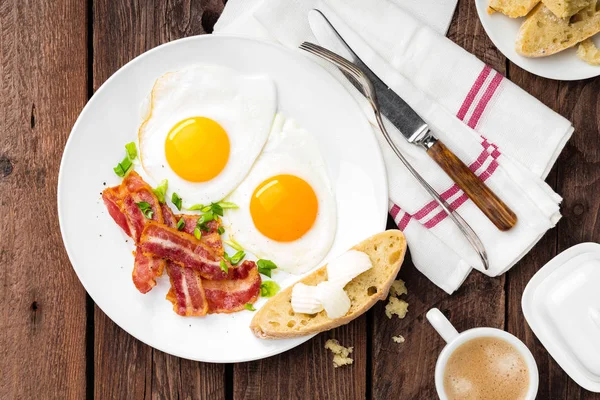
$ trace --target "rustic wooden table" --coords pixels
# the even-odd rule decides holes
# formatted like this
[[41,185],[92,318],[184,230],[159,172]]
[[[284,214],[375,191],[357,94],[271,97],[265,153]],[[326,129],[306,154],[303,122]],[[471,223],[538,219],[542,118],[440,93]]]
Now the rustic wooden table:
[[[61,154],[72,125],[88,99],[113,72],[139,54],[169,40],[210,32],[223,7],[222,0],[172,1],[46,0],[35,1],[0,0],[0,314],[0,399],[21,398],[224,398],[231,399],[312,398],[435,399],[433,376],[435,360],[444,343],[424,319],[425,312],[434,305],[447,314],[459,330],[480,326],[492,326],[507,330],[522,339],[534,353],[540,371],[539,399],[600,399],[600,395],[583,390],[562,371],[537,340],[523,318],[520,301],[525,284],[538,269],[560,251],[583,241],[600,241],[600,78],[567,84],[535,77],[512,64],[491,44],[478,20],[473,0],[461,0],[448,36],[574,123],[576,131],[547,180],[563,198],[563,218],[516,267],[504,276],[492,280],[474,272],[457,293],[450,297],[418,273],[408,259],[400,272],[409,289],[409,315],[403,320],[387,320],[381,304],[351,324],[319,336],[290,352],[261,361],[231,365],[204,364],[176,358],[144,345],[116,326],[88,297],[70,265],[62,244],[56,213],[56,185]],[[337,337],[343,344],[354,346],[354,365],[336,370],[323,346],[328,337]],[[390,339],[399,333],[407,340],[399,346]]]

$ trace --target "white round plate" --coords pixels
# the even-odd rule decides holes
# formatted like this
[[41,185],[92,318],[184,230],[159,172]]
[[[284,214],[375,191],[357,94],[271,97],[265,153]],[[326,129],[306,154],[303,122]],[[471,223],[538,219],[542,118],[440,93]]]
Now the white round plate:
[[[100,193],[105,187],[120,184],[112,168],[124,157],[124,144],[136,140],[142,105],[156,78],[167,72],[202,63],[228,66],[246,74],[268,74],[277,85],[279,112],[294,119],[317,138],[336,197],[337,211],[337,233],[330,254],[337,255],[366,237],[385,229],[387,214],[387,182],[382,156],[370,125],[350,94],[322,68],[299,53],[272,44],[242,38],[206,35],[179,40],[158,47],[138,57],[123,67],[102,85],[85,107],[74,126],[64,151],[58,182],[58,213],[64,243],[73,267],[84,287],[99,307],[119,326],[142,342],[160,350],[180,357],[207,362],[240,362],[268,357],[297,346],[310,338],[268,341],[255,338],[248,327],[254,313],[247,311],[202,317],[180,317],[173,312],[171,303],[164,299],[169,286],[168,276],[163,276],[152,291],[142,296],[132,284],[133,245],[106,212]],[[278,271],[273,277],[284,288],[299,278]],[[255,307],[261,307],[266,300],[261,298]]]
[[[516,52],[515,45],[519,30],[524,18],[513,19],[501,13],[495,13],[491,15],[487,13],[488,0],[475,0],[479,17],[486,32],[496,47],[512,62],[522,68],[536,75],[551,79],[567,81],[586,79],[600,75],[600,66],[592,66],[577,57],[576,52],[577,46],[547,57],[537,58],[523,57]],[[600,35],[596,35],[593,39],[596,45],[600,48]]]

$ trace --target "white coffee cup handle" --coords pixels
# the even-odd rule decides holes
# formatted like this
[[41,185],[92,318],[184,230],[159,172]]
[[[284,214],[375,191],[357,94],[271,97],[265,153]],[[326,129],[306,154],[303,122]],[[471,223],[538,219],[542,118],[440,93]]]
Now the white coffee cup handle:
[[428,320],[433,327],[448,344],[455,339],[459,334],[459,333],[445,316],[442,314],[440,310],[436,308],[432,308],[427,312],[426,316]]

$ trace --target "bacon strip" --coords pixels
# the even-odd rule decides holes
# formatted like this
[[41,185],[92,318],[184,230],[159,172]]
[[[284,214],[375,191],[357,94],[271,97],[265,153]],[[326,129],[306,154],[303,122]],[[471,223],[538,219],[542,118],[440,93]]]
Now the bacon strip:
[[254,303],[258,298],[260,292],[261,278],[254,262],[250,261],[245,261],[237,268],[243,268],[249,271],[247,276],[242,279],[225,280],[217,281],[204,280],[203,282],[209,313],[230,313],[242,310],[247,303]]
[[[208,305],[199,272],[190,268],[184,268],[167,259],[167,273],[170,279],[171,287],[166,297],[173,305],[173,309],[178,315],[185,316],[205,316],[208,310]],[[175,228],[178,222],[181,217],[175,215],[167,205],[163,205],[162,210],[165,225],[171,228]],[[197,222],[198,216],[194,218],[185,219],[186,223],[183,231],[192,233]]]
[[128,236],[132,236],[128,218],[122,210],[121,206],[122,204],[122,195],[120,190],[120,186],[116,186],[105,189],[102,194],[102,198],[109,213],[118,226],[122,228]]
[[156,284],[156,278],[162,275],[167,262],[163,259],[145,255],[137,248],[134,261],[134,268],[132,274],[132,279],[135,286],[142,294],[149,292]]
[[[159,203],[150,186],[146,184],[138,174],[132,171],[125,178],[120,186],[108,188],[103,192],[103,199],[110,215],[115,221],[137,244],[132,278],[137,289],[142,293],[146,293],[156,285],[156,277],[161,276],[165,267],[170,278],[171,287],[166,297],[173,305],[174,312],[182,316],[202,316],[208,313],[229,313],[241,310],[246,303],[254,303],[259,296],[261,280],[255,262],[246,261],[236,268],[228,264],[228,274],[219,269],[224,251],[219,231],[220,221],[211,221],[206,224],[208,231],[203,231],[201,240],[194,239],[193,232],[197,225],[198,215],[176,214],[165,204]],[[146,218],[137,205],[141,201],[147,202],[153,210],[152,220]],[[185,223],[181,232],[176,229],[177,223],[182,218]]]
[[151,222],[147,224],[142,236],[140,243],[140,247],[144,253],[168,259],[182,266],[194,269],[200,272],[202,278],[210,280],[243,279],[247,276],[248,272],[247,268],[234,267],[227,263],[229,273],[225,273],[220,267],[221,257],[217,254],[208,246],[191,235],[184,232],[180,232],[173,228]]
[[146,183],[142,179],[135,171],[130,171],[119,186],[111,187],[104,190],[102,196],[105,204],[111,216],[115,221],[125,232],[129,236],[137,243],[145,226],[151,219],[146,218],[136,203],[145,202],[149,204],[153,212],[152,221],[163,223],[163,210],[157,198],[154,194],[151,187]]
[[178,315],[185,316],[203,316],[207,314],[208,310],[208,304],[202,282],[201,277],[199,272],[190,268],[184,268],[170,261],[167,265],[167,272],[170,278],[171,287],[166,297],[173,305],[173,309]]
[[[162,210],[165,224],[174,229],[180,219],[184,219],[184,226],[181,232],[184,232],[193,235],[195,229],[200,215],[188,214],[184,214],[176,215],[171,211],[169,207],[165,205]],[[202,231],[201,241],[209,247],[211,247],[216,255],[220,256],[224,255],[224,251],[220,235],[218,233],[218,229],[221,221],[215,220],[205,223],[209,231]]]
[[[152,220],[159,223],[163,223],[163,210],[151,187],[134,171],[130,171],[119,186],[108,188],[103,191],[102,197],[110,215],[121,228],[138,244],[144,227]],[[162,275],[166,262],[161,258],[156,258],[152,256],[145,255],[137,246],[132,279],[135,286],[141,293],[148,293],[156,284],[156,278]],[[136,203],[145,202],[149,204],[153,212],[152,219],[146,218]]]

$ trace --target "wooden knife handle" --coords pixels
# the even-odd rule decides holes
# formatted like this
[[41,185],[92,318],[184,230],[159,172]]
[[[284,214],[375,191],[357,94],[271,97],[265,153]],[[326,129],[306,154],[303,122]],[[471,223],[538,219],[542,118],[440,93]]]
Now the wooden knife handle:
[[439,139],[435,144],[426,151],[450,177],[468,196],[498,229],[502,231],[506,231],[512,228],[517,222],[517,218],[514,212],[487,187],[460,159],[445,146]]

